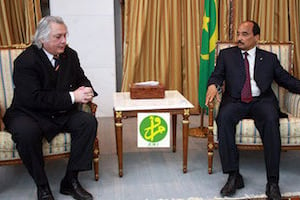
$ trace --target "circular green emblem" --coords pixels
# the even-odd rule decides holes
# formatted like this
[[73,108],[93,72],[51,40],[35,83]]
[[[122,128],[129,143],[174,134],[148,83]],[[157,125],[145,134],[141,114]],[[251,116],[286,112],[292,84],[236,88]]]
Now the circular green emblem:
[[165,120],[159,116],[153,115],[149,115],[149,116],[143,119],[139,127],[140,133],[141,135],[146,141],[151,142],[158,142],[164,139],[167,133],[168,129],[167,124]]

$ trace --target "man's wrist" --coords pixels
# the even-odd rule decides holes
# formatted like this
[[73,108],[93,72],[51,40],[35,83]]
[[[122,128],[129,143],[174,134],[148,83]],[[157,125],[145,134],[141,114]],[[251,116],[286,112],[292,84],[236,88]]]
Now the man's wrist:
[[221,85],[215,84],[217,91],[219,94],[222,93],[222,87],[220,86]]

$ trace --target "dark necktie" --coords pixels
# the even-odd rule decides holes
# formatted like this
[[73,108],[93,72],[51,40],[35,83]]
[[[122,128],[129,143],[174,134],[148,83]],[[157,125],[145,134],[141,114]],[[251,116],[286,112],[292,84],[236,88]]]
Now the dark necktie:
[[58,55],[56,55],[52,58],[55,60],[54,64],[54,68],[56,72],[59,68],[60,64],[60,60]]
[[241,92],[241,101],[247,103],[251,102],[252,100],[252,96],[250,80],[249,63],[247,57],[248,53],[246,51],[244,54],[245,57],[244,60],[245,69],[246,73],[246,77],[245,82],[243,88]]

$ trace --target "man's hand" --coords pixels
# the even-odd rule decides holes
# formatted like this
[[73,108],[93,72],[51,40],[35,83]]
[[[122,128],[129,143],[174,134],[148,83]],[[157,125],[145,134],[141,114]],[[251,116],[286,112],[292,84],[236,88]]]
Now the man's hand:
[[205,105],[208,106],[208,103],[214,101],[212,100],[216,97],[218,99],[216,100],[220,102],[221,98],[220,100],[220,96],[218,92],[215,84],[210,84],[212,85],[209,85],[207,90],[206,97]]
[[94,95],[93,91],[91,87],[86,87],[82,86],[80,87],[74,91],[75,101],[75,102],[80,103],[87,103],[91,101],[92,101],[92,100],[94,96]]

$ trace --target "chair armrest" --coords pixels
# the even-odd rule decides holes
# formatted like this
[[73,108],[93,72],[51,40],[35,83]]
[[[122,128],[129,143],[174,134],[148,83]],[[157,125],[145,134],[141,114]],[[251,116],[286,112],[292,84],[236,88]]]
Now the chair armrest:
[[1,132],[4,128],[4,124],[1,116],[0,117],[0,130]]
[[217,114],[219,110],[220,102],[218,102],[216,98],[211,102],[209,102],[208,107],[208,135],[207,133],[208,140],[208,144],[210,144],[208,148],[211,149],[215,148],[214,147],[214,123]]
[[89,102],[88,105],[90,106],[92,114],[95,116],[96,111],[98,106],[96,106],[98,105],[92,102]]
[[284,102],[285,110],[290,114],[295,117],[300,117],[300,94],[290,93],[292,92],[286,92],[286,95],[284,97]]
[[216,146],[215,147],[214,136],[214,116],[214,109],[215,101],[213,101],[208,104],[208,127],[207,140],[207,144],[208,162],[208,173],[211,174],[212,172],[212,166],[213,160],[214,150]]
[[2,112],[0,107],[0,131],[3,131],[4,129],[4,123],[2,119]]
[[90,113],[91,113],[95,116],[96,111],[98,106],[96,106],[98,105],[92,102],[88,102],[90,103],[83,104],[79,104],[78,107],[79,110],[84,111]]
[[213,102],[209,102],[208,107],[208,128],[210,129],[212,128],[213,130],[214,117],[215,119],[214,115],[215,101],[211,101]]

